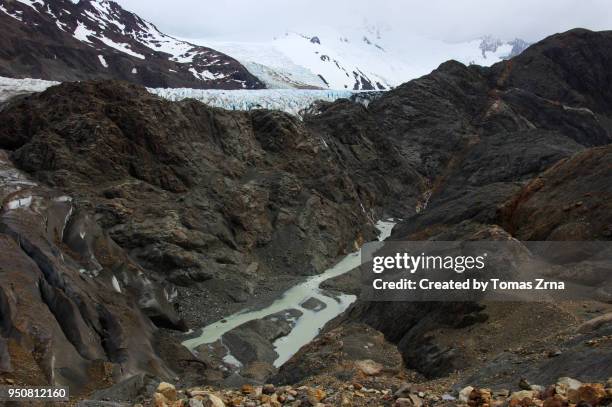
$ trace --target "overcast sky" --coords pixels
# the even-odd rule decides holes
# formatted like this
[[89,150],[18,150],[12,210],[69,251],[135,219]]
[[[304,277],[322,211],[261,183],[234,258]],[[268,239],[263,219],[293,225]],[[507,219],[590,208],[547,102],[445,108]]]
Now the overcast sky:
[[235,40],[265,40],[289,30],[307,30],[314,27],[325,26],[340,28],[347,26],[358,26],[366,17],[370,23],[384,23],[397,32],[419,35],[450,41],[462,41],[490,34],[505,39],[520,37],[528,41],[538,40],[550,34],[576,27],[582,27],[597,30],[612,29],[612,3],[607,0],[438,0],[210,0],[116,0],[119,4],[156,24],[161,31],[178,36],[190,38],[225,38]]

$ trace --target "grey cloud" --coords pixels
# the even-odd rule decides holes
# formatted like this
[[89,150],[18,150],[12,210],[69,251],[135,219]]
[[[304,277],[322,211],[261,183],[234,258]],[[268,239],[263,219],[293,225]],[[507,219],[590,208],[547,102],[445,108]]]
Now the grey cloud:
[[309,28],[330,25],[338,28],[360,24],[365,17],[370,23],[383,23],[391,27],[397,33],[409,35],[419,35],[451,41],[461,41],[489,34],[508,39],[520,36],[529,41],[535,41],[547,35],[577,27],[582,27],[597,30],[612,29],[612,9],[608,0],[506,0],[433,0],[419,1],[397,0],[294,0],[116,0],[124,7],[155,23],[162,31],[182,37],[198,38],[213,37],[241,40],[265,40],[281,34],[286,30],[305,30]]

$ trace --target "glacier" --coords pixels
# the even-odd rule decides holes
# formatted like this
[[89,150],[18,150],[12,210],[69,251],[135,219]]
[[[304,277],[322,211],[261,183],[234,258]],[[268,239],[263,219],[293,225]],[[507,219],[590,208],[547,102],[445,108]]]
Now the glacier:
[[173,88],[150,88],[148,91],[169,100],[175,101],[192,98],[209,105],[230,110],[243,110],[262,109],[279,110],[299,116],[301,112],[317,101],[333,101],[343,98],[349,99],[360,92],[341,90],[282,89],[234,90],[204,89]]
[[37,92],[41,92],[52,86],[60,84],[59,82],[37,79],[28,78],[22,79],[3,77],[0,76],[0,103],[4,102],[11,98],[19,95]]
[[[366,105],[374,93],[343,90],[282,89],[265,89],[251,90],[247,89],[233,90],[205,89],[177,88],[148,88],[149,92],[168,100],[177,101],[191,98],[211,106],[231,110],[243,110],[262,109],[279,110],[294,115],[300,116],[300,113],[317,101],[327,101],[331,102],[341,98],[347,98]],[[59,82],[28,78],[20,79],[0,77],[0,103],[18,95],[41,92],[49,87],[59,84]]]

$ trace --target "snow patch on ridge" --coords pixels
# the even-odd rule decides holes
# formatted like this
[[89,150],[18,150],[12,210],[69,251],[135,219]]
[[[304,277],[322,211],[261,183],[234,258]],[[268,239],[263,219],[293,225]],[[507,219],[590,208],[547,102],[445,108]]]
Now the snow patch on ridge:
[[78,21],[77,22],[77,26],[73,34],[74,38],[82,42],[92,44],[88,37],[95,37],[96,33],[93,31],[88,29],[82,22]]
[[23,22],[23,18],[18,14],[21,14],[21,11],[16,11],[16,14],[11,14],[1,3],[0,6],[0,10],[9,16],[21,22]]
[[108,46],[117,50],[140,59],[145,59],[145,55],[139,54],[135,52],[130,49],[128,44],[115,42],[112,40],[103,36],[99,36],[101,37],[95,37],[98,39]]
[[35,8],[35,4],[40,4],[38,5],[44,6],[44,2],[41,0],[15,0],[17,1],[32,8],[37,11],[38,11],[36,7]]
[[113,274],[112,279],[112,285],[116,292],[120,293],[122,292],[118,281],[116,277]]
[[103,67],[108,68],[108,65],[103,55],[98,55],[98,58]]

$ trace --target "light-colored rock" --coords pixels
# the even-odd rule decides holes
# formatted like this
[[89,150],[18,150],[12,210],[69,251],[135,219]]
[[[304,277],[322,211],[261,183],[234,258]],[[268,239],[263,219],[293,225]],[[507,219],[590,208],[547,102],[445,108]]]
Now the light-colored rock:
[[155,394],[154,392],[153,398],[154,406],[157,407],[168,407],[168,401],[164,396],[163,394],[156,392]]
[[369,376],[373,376],[377,375],[381,373],[383,369],[383,365],[367,358],[366,360],[360,360],[355,363],[356,367],[364,374]]
[[166,382],[162,382],[158,385],[157,389],[157,393],[159,393],[163,395],[169,402],[173,402],[177,400],[177,391],[174,385],[171,384]]
[[583,383],[573,378],[567,377],[560,377],[555,385],[555,392],[560,395],[567,397],[570,390],[577,390]]
[[413,394],[412,394],[408,396],[408,399],[412,402],[412,406],[417,407],[421,407],[423,406],[423,402],[420,396]]
[[525,398],[532,399],[534,396],[536,392],[532,390],[520,390],[522,391],[515,392],[510,396],[511,400],[522,400]]
[[307,396],[310,403],[314,405],[322,400],[326,397],[326,392],[320,389],[310,389],[310,387],[307,391]]
[[194,398],[193,398],[189,400],[189,407],[204,407],[202,401],[198,399]]
[[460,391],[458,395],[458,400],[463,403],[467,403],[469,401],[469,397],[471,393],[474,389],[475,388],[471,386],[467,386]]

